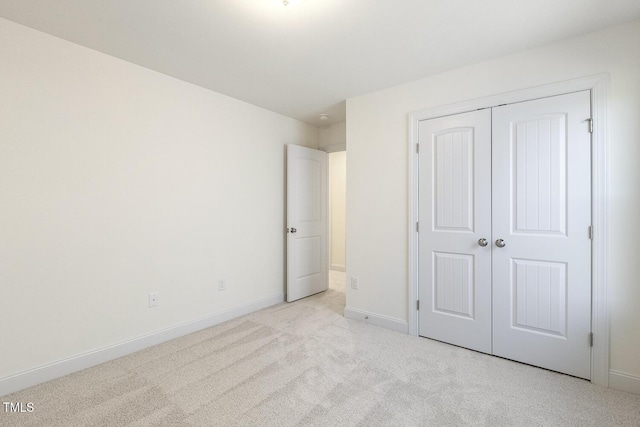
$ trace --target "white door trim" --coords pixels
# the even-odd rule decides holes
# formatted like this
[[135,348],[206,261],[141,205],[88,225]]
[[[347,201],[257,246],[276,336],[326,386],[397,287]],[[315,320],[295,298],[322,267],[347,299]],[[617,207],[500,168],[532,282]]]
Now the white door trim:
[[594,336],[591,365],[591,379],[592,383],[608,387],[609,379],[609,321],[606,275],[607,262],[606,257],[608,179],[607,156],[607,128],[606,103],[609,81],[609,74],[606,73],[557,83],[505,93],[454,104],[436,107],[414,112],[409,114],[409,179],[408,262],[408,276],[409,280],[408,293],[409,335],[418,336],[418,313],[417,309],[418,283],[418,236],[416,230],[416,225],[418,218],[418,158],[416,151],[418,140],[418,125],[419,121],[491,107],[499,105],[525,101],[584,90],[590,90],[593,125],[592,144],[592,211],[593,229],[592,252],[592,329]]

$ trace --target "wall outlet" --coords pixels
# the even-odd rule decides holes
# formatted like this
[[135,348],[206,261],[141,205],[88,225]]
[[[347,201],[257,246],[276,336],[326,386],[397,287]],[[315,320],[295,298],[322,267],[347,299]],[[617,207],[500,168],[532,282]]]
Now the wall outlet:
[[149,294],[149,306],[150,308],[159,306],[158,305],[158,294],[155,292]]
[[356,277],[351,277],[350,281],[351,289],[357,290],[359,287],[359,279]]
[[218,282],[218,291],[224,291],[226,288],[226,279],[219,279]]

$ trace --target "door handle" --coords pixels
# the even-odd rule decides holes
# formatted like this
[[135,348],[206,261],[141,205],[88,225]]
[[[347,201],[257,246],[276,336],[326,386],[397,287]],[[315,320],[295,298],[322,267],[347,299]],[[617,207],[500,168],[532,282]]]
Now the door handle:
[[500,248],[502,248],[506,246],[506,244],[503,239],[497,239],[495,242],[496,246]]
[[482,238],[478,240],[478,245],[482,247],[486,247],[488,243],[487,239],[486,238]]

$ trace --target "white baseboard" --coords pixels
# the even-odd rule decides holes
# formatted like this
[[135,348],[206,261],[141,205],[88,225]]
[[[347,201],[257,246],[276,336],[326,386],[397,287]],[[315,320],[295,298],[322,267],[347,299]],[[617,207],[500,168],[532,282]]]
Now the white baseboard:
[[613,370],[609,370],[609,387],[613,389],[619,390],[640,395],[640,377]]
[[337,264],[331,264],[330,269],[331,270],[343,272],[346,272],[346,266]]
[[284,293],[279,294],[235,307],[213,315],[171,327],[136,338],[97,350],[78,355],[35,368],[7,377],[0,379],[0,396],[2,396],[94,366],[141,350],[221,323],[259,310],[280,303],[284,301]]
[[344,316],[349,319],[361,321],[380,327],[407,334],[408,332],[408,323],[403,320],[379,314],[370,313],[356,309],[345,307]]

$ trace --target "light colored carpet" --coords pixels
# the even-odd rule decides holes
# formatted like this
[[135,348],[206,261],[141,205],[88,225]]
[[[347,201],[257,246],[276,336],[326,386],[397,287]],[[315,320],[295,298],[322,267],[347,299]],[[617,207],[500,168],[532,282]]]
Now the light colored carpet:
[[33,402],[35,411],[31,413],[0,413],[0,426],[334,426],[505,425],[640,426],[640,396],[609,390],[582,380],[421,338],[416,338],[343,318],[345,274],[332,272],[332,290],[291,304],[284,303],[77,373],[4,397],[2,401]]

